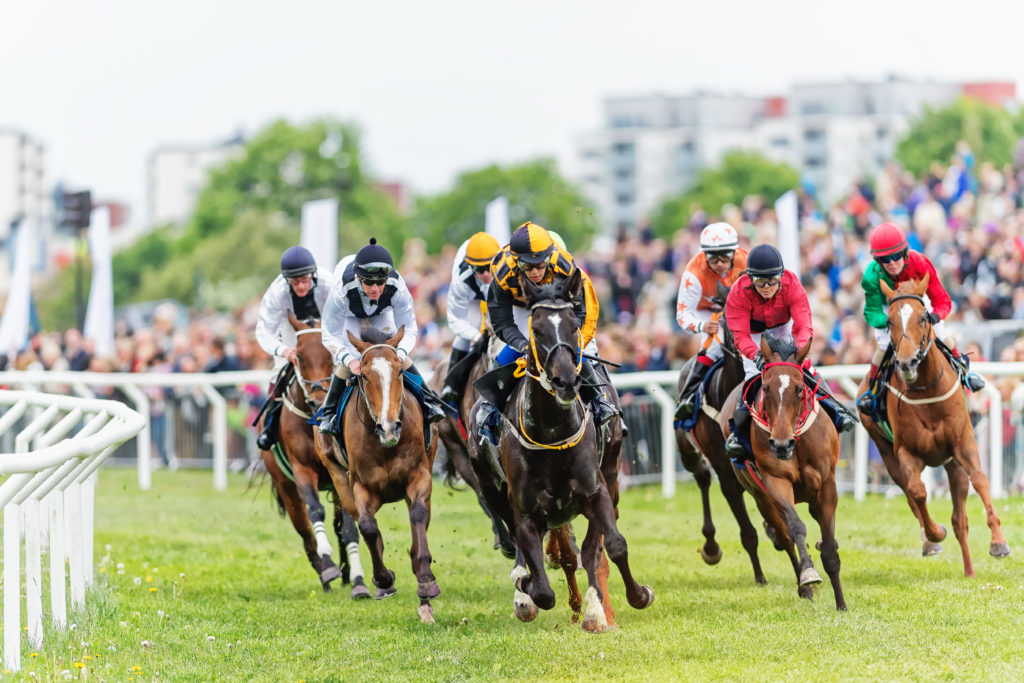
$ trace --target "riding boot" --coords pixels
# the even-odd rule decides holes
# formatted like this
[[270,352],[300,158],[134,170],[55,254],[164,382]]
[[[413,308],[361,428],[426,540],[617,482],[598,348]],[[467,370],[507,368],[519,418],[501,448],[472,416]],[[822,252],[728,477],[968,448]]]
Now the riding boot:
[[279,417],[282,405],[282,401],[278,399],[273,399],[264,418],[264,423],[263,428],[257,438],[257,446],[264,451],[269,451],[277,440],[276,436]]
[[590,401],[596,422],[602,426],[618,415],[618,411],[612,403],[606,397],[602,387],[605,383],[600,377],[591,361],[584,360],[581,367],[580,375],[584,385],[590,385],[586,388],[593,390],[594,394]]
[[420,399],[421,406],[424,414],[424,418],[431,424],[439,422],[447,417],[441,406],[441,399],[422,381],[422,375],[413,363],[404,371],[419,378],[418,382],[421,394]]
[[860,412],[870,415],[874,412],[875,402],[879,392],[878,369],[877,365],[871,364],[868,376],[869,378],[867,391],[866,391],[858,397],[857,406]]
[[734,411],[732,421],[733,419],[734,429],[730,434],[725,443],[725,452],[727,456],[733,459],[743,458],[746,454],[746,449],[736,434],[747,432],[745,431],[749,428],[750,416],[749,409],[741,397]]
[[483,445],[485,439],[491,443],[496,448],[498,444],[498,426],[500,415],[498,408],[494,405],[485,401],[480,404],[476,417],[477,420],[478,432],[480,436],[480,444]]
[[847,432],[853,429],[855,422],[849,418],[844,410],[839,407],[834,398],[820,398],[820,404],[832,420],[838,432],[841,433]]
[[440,396],[441,400],[456,407],[466,384],[471,367],[457,367],[462,359],[468,356],[469,351],[458,349],[453,346],[450,355],[445,383]]
[[978,392],[986,386],[986,382],[980,375],[969,371],[970,363],[969,355],[960,353],[957,359],[962,367],[962,375],[963,383],[973,392]]
[[341,431],[340,419],[337,414],[338,410],[338,404],[346,385],[346,381],[334,374],[332,378],[322,410],[322,417],[319,426],[319,432],[331,434],[336,437],[340,437]]
[[707,375],[711,366],[701,362],[699,358],[694,363],[688,376],[686,382],[679,395],[679,401],[674,416],[674,420],[684,420],[692,415],[696,408],[696,391]]

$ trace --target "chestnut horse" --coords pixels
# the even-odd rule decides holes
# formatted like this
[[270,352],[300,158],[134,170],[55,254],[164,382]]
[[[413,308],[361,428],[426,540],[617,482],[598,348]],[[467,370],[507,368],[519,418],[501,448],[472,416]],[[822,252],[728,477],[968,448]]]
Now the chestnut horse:
[[[840,582],[840,563],[834,525],[838,497],[835,479],[835,468],[839,452],[839,437],[832,420],[824,415],[812,389],[805,385],[802,364],[810,349],[810,340],[798,351],[791,337],[761,336],[761,352],[765,362],[756,394],[745,396],[751,415],[751,443],[754,459],[734,464],[736,476],[755,499],[777,548],[785,550],[791,559],[798,583],[798,596],[813,599],[813,587],[821,581],[807,550],[805,526],[796,512],[795,503],[806,502],[821,531],[820,551],[822,563],[832,585],[837,610],[845,610],[846,606]],[[753,393],[757,382],[734,389],[727,405],[735,405],[741,392]]]
[[[869,415],[862,415],[863,424],[876,445],[891,477],[905,493],[909,506],[918,520],[923,538],[923,555],[929,555],[940,551],[947,530],[931,518],[927,507],[927,492],[920,475],[925,466],[946,468],[953,506],[952,525],[961,549],[965,577],[975,576],[968,544],[968,523],[965,505],[970,484],[982,500],[991,534],[989,554],[997,558],[1008,556],[1010,551],[990,496],[989,481],[981,468],[977,444],[959,377],[937,344],[924,299],[930,277],[926,274],[922,281],[902,281],[895,292],[883,281],[880,286],[888,301],[888,325],[894,350],[895,371],[889,379],[885,404],[892,438],[888,439],[881,425]],[[866,391],[867,379],[862,382],[861,392]]]
[[[715,538],[716,529],[712,520],[709,493],[712,480],[712,467],[717,475],[720,488],[739,526],[741,543],[750,558],[756,583],[766,584],[757,552],[758,538],[756,530],[749,517],[743,497],[743,488],[733,473],[732,463],[725,454],[723,433],[718,419],[731,391],[743,382],[744,372],[742,361],[722,316],[718,321],[724,358],[723,363],[711,371],[707,379],[692,432],[680,427],[675,428],[676,442],[683,465],[694,477],[701,493],[703,516],[702,532],[706,540],[699,553],[706,564],[715,565],[721,560],[722,552]],[[696,360],[695,357],[681,369],[676,394],[681,391]],[[723,306],[729,290],[719,284],[716,299]]]
[[[275,497],[281,510],[287,513],[295,529],[302,538],[307,558],[319,577],[324,591],[331,591],[330,583],[340,577],[347,584],[351,578],[353,584],[351,595],[353,599],[368,598],[370,594],[364,582],[358,551],[358,532],[352,519],[343,509],[315,449],[314,428],[307,422],[317,411],[324,399],[333,368],[331,354],[323,345],[319,323],[307,324],[289,314],[289,321],[297,335],[297,361],[294,367],[294,376],[282,398],[284,405],[278,416],[279,445],[286,461],[282,463],[270,451],[262,451],[261,456],[272,482]],[[325,511],[319,496],[320,489],[328,489],[333,496],[334,512],[334,530],[339,542],[342,561],[341,569],[332,560],[332,547],[325,529]]]
[[358,340],[348,332],[349,340],[361,354],[361,373],[354,379],[356,389],[344,406],[342,414],[344,453],[340,451],[334,438],[320,433],[319,453],[333,480],[343,505],[356,521],[370,552],[377,600],[396,593],[394,572],[386,567],[383,560],[383,540],[375,515],[382,505],[404,499],[407,504],[412,535],[411,564],[418,583],[419,617],[425,623],[434,623],[430,600],[441,593],[430,567],[432,560],[426,537],[431,515],[432,463],[437,441],[425,442],[423,417],[417,398],[404,386],[403,361],[396,348],[404,333],[404,325],[391,338],[377,330],[365,325]]
[[[569,551],[568,523],[581,513],[588,519],[588,530],[582,545],[582,562],[588,578],[582,629],[596,633],[609,627],[606,608],[607,586],[600,583],[598,571],[604,549],[621,572],[629,603],[638,610],[648,607],[655,597],[651,587],[638,585],[629,568],[627,544],[617,527],[615,499],[603,471],[614,464],[617,483],[618,452],[609,449],[607,439],[616,439],[621,447],[621,425],[615,420],[609,437],[605,437],[579,395],[580,333],[572,302],[582,286],[578,270],[569,279],[540,287],[520,275],[520,283],[530,305],[530,350],[521,364],[526,375],[503,411],[497,454],[507,483],[497,483],[487,464],[489,443],[470,452],[486,499],[513,533],[517,547],[516,564],[511,575],[516,587],[516,615],[523,620],[535,618],[537,608],[552,609],[556,598],[546,574],[541,543],[544,532],[551,530],[557,549],[555,553],[566,572],[571,596],[579,591],[575,586],[575,554]],[[470,432],[475,433],[477,411],[473,411]],[[580,605],[569,604],[576,613]]]

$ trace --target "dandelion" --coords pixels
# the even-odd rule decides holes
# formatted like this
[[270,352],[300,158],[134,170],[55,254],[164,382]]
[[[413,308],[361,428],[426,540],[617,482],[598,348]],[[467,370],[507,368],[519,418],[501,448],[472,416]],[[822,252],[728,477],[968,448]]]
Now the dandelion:
[[147,649],[151,647],[153,643],[152,642],[147,640],[143,640],[141,643],[142,646]]
[[212,635],[206,635],[207,639],[209,642],[213,642],[215,639],[216,638]]
[[232,649],[233,648],[233,644],[232,643],[228,643],[227,646],[228,649]]
[[137,665],[135,665],[131,668],[134,673],[138,673],[142,671],[142,670],[141,666]]
[[37,658],[39,655],[39,653],[37,652],[33,652],[28,656],[31,658]]
[[135,585],[141,585],[142,580],[141,579],[140,577],[134,577],[133,581]]
[[87,654],[83,656],[83,661],[88,661],[92,659],[92,656]]
[[84,663],[80,661],[76,661],[73,666],[78,669],[82,669],[85,667]]
[[157,573],[159,572],[159,568],[157,567],[155,567],[151,570],[155,573]]
[[145,577],[145,581],[148,583],[149,583],[153,582],[154,578],[152,575],[148,575]]
[[164,615],[165,614],[163,610],[161,609],[160,608],[157,612],[158,616],[162,618]]
[[120,570],[123,570],[125,567],[124,563],[120,562],[119,561],[116,565],[116,568]]
[[107,544],[106,543],[105,548],[109,552],[112,548],[111,544]]
[[121,628],[122,627],[127,627],[128,625],[126,621],[120,621]]
[[179,576],[182,579],[186,578],[185,577],[185,573],[180,573]]
[[103,574],[104,572],[105,574],[105,567],[101,566],[99,569],[99,573]]
[[142,565],[143,568],[148,568],[149,566],[148,562],[144,562]]
[[71,624],[70,625],[68,629],[73,631],[77,629],[77,624],[73,623]]
[[148,589],[150,593],[154,593],[158,590],[155,587],[151,587]]

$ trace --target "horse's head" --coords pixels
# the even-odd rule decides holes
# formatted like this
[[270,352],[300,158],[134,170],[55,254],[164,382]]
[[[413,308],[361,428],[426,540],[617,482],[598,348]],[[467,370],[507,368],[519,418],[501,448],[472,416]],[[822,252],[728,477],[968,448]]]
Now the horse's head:
[[882,292],[888,300],[887,324],[894,351],[895,365],[904,381],[909,382],[916,380],[921,365],[932,346],[935,338],[924,299],[930,277],[927,273],[920,281],[909,280],[900,283],[895,291],[884,281],[880,282]]
[[762,376],[762,406],[763,414],[770,427],[769,444],[776,456],[781,460],[792,458],[795,449],[798,424],[806,415],[809,408],[813,406],[814,397],[804,383],[801,365],[810,350],[810,340],[798,350],[793,339],[788,335],[780,337],[764,334],[761,338],[761,352],[765,360]]
[[404,398],[404,388],[402,376],[403,362],[397,351],[397,346],[404,334],[404,325],[390,338],[377,330],[367,326],[361,332],[361,340],[348,331],[349,340],[361,354],[361,372],[359,388],[367,409],[375,423],[374,430],[382,445],[389,448],[397,445],[401,436],[402,409]]
[[520,284],[530,306],[530,347],[527,353],[527,371],[541,383],[561,404],[568,405],[577,401],[579,387],[581,383],[579,372],[581,365],[581,340],[578,321],[574,311],[573,302],[579,294],[582,283],[581,271],[577,268],[569,278],[546,285],[537,286],[521,273]]
[[297,334],[295,371],[301,393],[312,413],[316,412],[325,400],[333,372],[333,361],[331,353],[323,344],[319,319],[309,319],[300,321],[289,311],[288,321]]

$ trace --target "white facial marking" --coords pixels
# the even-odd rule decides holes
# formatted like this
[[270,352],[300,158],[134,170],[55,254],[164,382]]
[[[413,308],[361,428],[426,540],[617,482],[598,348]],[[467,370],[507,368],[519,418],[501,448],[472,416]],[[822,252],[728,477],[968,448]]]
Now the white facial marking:
[[381,413],[378,420],[381,427],[386,433],[390,426],[387,413],[390,405],[390,389],[392,370],[391,364],[385,358],[377,357],[372,360],[371,365],[371,369],[379,375],[381,379],[382,399]]
[[791,381],[789,375],[784,375],[780,377],[779,391],[779,395],[780,405],[783,400],[784,392],[788,387]]
[[913,309],[909,303],[905,303],[900,307],[899,312],[900,318],[902,322],[904,335],[906,335],[909,321],[911,316],[913,313]]
[[548,317],[548,321],[552,324],[554,331],[556,344],[561,342],[559,334],[559,325],[562,320],[562,312],[555,312]]

